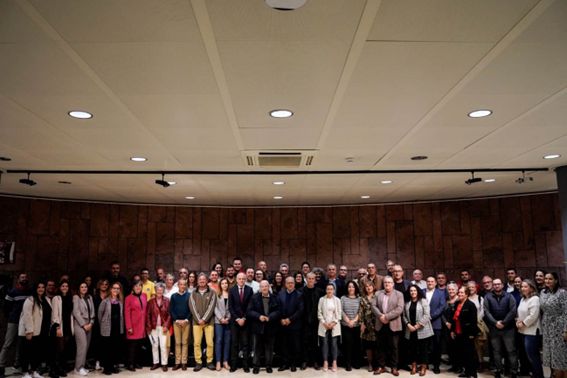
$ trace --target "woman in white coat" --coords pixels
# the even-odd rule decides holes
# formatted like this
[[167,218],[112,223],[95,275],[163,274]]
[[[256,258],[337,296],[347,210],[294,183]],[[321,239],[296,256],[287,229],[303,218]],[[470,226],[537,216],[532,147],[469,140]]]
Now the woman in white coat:
[[338,339],[341,335],[340,321],[342,316],[341,300],[335,296],[335,288],[333,284],[329,283],[326,287],[326,296],[319,298],[318,309],[318,317],[319,321],[318,332],[319,339],[322,346],[323,366],[323,371],[328,371],[329,347],[330,343],[330,352],[332,359],[332,371],[337,372]]
[[543,378],[543,372],[542,363],[540,355],[539,331],[540,325],[540,300],[537,287],[535,283],[528,279],[524,279],[521,285],[521,292],[522,298],[517,309],[516,327],[523,340],[524,347],[530,364],[533,378]]

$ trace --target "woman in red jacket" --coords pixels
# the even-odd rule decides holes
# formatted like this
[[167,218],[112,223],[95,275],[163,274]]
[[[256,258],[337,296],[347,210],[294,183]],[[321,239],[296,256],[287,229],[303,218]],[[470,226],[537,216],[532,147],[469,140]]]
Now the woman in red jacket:
[[126,297],[124,309],[124,314],[126,329],[126,334],[128,345],[128,350],[127,369],[134,372],[136,368],[143,368],[136,361],[137,354],[143,341],[146,336],[145,321],[146,323],[147,302],[146,295],[142,295],[142,285],[141,281],[135,281],[132,289],[132,293]]
[[158,282],[155,286],[155,297],[149,300],[146,319],[146,331],[152,345],[153,365],[150,370],[158,369],[161,355],[161,363],[163,371],[167,371],[168,355],[168,348],[169,330],[171,323],[171,319],[169,311],[169,300],[163,295],[165,288],[165,284]]

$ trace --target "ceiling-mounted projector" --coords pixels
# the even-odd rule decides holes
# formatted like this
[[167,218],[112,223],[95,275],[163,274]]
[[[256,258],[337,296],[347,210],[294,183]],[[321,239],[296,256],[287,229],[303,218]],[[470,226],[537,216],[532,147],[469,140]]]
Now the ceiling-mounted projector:
[[265,0],[266,4],[270,7],[276,10],[283,11],[291,11],[299,8],[303,6],[308,1],[306,0]]

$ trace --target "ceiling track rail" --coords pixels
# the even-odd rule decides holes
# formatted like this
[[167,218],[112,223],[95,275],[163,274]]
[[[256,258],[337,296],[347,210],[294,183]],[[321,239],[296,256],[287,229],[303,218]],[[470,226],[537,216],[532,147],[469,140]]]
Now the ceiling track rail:
[[172,175],[199,175],[222,176],[242,176],[291,175],[361,175],[384,174],[439,174],[483,172],[501,173],[512,172],[549,172],[550,168],[527,168],[478,168],[456,169],[403,169],[381,170],[294,170],[246,171],[199,170],[48,170],[26,169],[10,169],[3,172],[10,174],[31,174],[38,175],[48,174],[71,175],[159,175],[163,174]]

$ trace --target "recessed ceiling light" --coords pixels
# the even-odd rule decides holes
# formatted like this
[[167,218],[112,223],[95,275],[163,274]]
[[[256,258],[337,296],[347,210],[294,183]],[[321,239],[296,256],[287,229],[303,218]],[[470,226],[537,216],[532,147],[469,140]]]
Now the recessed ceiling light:
[[58,181],[59,184],[63,184],[68,185],[73,184],[69,181]]
[[548,154],[550,155],[546,155],[542,158],[547,159],[555,159],[561,157],[561,155],[559,154]]
[[382,179],[381,184],[390,184],[394,181],[390,180],[383,180]]
[[143,157],[131,157],[130,160],[136,162],[143,162],[147,161],[147,158]]
[[345,160],[347,163],[351,163],[354,162],[354,157],[346,157]]
[[278,200],[283,199],[283,196],[273,196],[273,199]]
[[273,185],[283,185],[286,183],[283,181],[275,181],[274,180]]
[[496,179],[492,178],[490,179],[485,179],[484,182],[487,183],[492,183],[496,181]]
[[176,181],[167,181],[167,183],[171,186],[175,185],[176,183]]
[[7,162],[12,160],[11,158],[4,156],[0,156],[0,161],[3,161]]
[[368,199],[371,197],[368,195],[361,195],[361,199]]
[[411,157],[411,160],[417,161],[424,160],[428,159],[428,156],[420,155],[416,156]]
[[77,110],[73,110],[68,112],[68,115],[74,118],[81,119],[88,119],[93,118],[93,114],[89,113],[89,112]]
[[478,110],[472,111],[469,113],[468,114],[469,117],[474,118],[481,118],[489,116],[492,114],[492,111],[487,109],[480,109]]
[[265,3],[270,7],[276,10],[281,11],[291,11],[299,8],[303,6],[307,1],[308,0],[265,0]]
[[197,197],[191,196],[186,196],[183,198],[190,200],[192,200],[196,198]]
[[292,111],[285,109],[276,109],[269,112],[269,115],[274,118],[287,118],[291,117],[294,113]]

